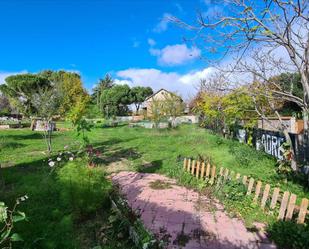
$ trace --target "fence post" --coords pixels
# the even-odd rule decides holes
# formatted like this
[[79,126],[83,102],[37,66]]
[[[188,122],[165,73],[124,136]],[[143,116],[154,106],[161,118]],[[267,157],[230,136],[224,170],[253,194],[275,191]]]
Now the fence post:
[[203,162],[202,165],[201,172],[201,176],[199,177],[203,178],[205,173],[205,162]]
[[244,175],[242,181],[243,184],[246,185],[247,185],[247,177],[248,176]]
[[274,209],[277,203],[278,198],[280,190],[280,189],[276,187],[275,189],[274,187],[274,189],[271,202],[270,207],[272,209]]
[[187,165],[187,172],[190,172],[191,162],[191,158],[189,158]]
[[195,166],[196,162],[195,160],[192,161],[191,170],[191,174],[194,175]]
[[209,162],[207,163],[206,172],[206,178],[209,178],[210,174],[210,169],[211,167]]
[[254,182],[254,179],[252,178],[250,178],[247,192],[247,195],[250,195],[251,194]]
[[298,216],[297,223],[302,224],[304,223],[306,217],[308,205],[309,203],[308,199],[304,198],[303,198],[301,202],[299,214]]
[[291,194],[288,206],[286,215],[285,219],[287,220],[291,220],[292,219],[295,206],[297,196],[295,194]]
[[284,216],[285,216],[285,212],[287,207],[289,196],[290,193],[287,191],[285,191],[283,195],[279,211],[278,220],[283,220]]
[[262,183],[261,181],[258,181],[256,185],[255,193],[254,202],[257,202],[260,194]]
[[197,161],[196,168],[196,178],[199,178],[200,168],[200,161]]
[[187,158],[184,158],[183,166],[183,170],[186,170],[187,164]]
[[222,167],[220,167],[220,170],[219,175],[222,176],[223,176],[223,174],[224,168]]
[[270,185],[268,184],[266,184],[264,190],[261,202],[261,208],[264,209],[266,204],[266,200],[267,201],[270,189]]
[[236,180],[239,181],[240,177],[240,173],[237,173],[236,176]]

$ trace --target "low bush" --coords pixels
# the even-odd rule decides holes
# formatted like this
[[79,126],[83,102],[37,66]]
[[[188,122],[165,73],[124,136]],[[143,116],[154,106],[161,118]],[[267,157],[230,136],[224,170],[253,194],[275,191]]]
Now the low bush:
[[309,228],[308,224],[296,224],[295,222],[289,221],[277,221],[279,222],[275,222],[269,226],[267,230],[270,235],[271,239],[275,241],[276,245],[280,248],[285,249],[305,249],[309,248]]

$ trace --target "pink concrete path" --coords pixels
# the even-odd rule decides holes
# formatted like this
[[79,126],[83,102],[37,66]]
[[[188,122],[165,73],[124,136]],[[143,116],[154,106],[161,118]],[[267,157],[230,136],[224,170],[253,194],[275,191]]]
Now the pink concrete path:
[[[248,231],[241,220],[234,218],[230,218],[224,210],[223,206],[216,201],[198,193],[180,186],[177,186],[175,181],[162,175],[130,172],[121,172],[112,176],[113,182],[119,185],[121,192],[126,198],[130,207],[140,216],[146,228],[152,232],[158,238],[167,242],[166,248],[170,249],[175,248],[198,249],[223,249],[250,248],[272,249],[277,247],[270,243],[265,234],[262,230],[253,233]],[[153,187],[154,182],[168,183],[165,187],[157,189]]]

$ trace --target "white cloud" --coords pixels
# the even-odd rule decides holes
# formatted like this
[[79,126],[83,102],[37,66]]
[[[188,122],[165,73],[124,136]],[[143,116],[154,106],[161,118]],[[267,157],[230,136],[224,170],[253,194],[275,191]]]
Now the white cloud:
[[155,91],[164,88],[171,91],[176,92],[181,95],[185,100],[192,96],[197,92],[196,88],[199,84],[200,80],[209,77],[214,70],[213,68],[206,68],[200,71],[190,72],[186,74],[181,74],[174,72],[164,72],[154,68],[146,69],[131,68],[126,70],[118,71],[115,75],[119,78],[115,80],[115,83],[120,84],[127,84],[131,86],[148,86],[152,87]]
[[148,43],[151,47],[156,45],[156,44],[155,40],[154,40],[150,38],[149,37],[147,41]]
[[133,82],[130,80],[124,80],[116,79],[115,78],[114,83],[120,85],[125,85],[126,84],[130,86],[130,87],[134,86]]
[[169,22],[170,24],[170,18],[173,16],[169,13],[164,13],[162,17],[161,17],[159,22],[155,27],[153,30],[153,32],[160,33],[166,31],[168,27]]
[[21,70],[23,71],[15,72],[10,72],[4,71],[0,71],[0,84],[4,84],[5,82],[5,78],[6,78],[12,75],[23,74],[28,72],[25,70]]
[[194,60],[195,59],[201,56],[201,50],[195,47],[190,48],[185,44],[177,44],[175,45],[169,45],[160,50],[161,49],[157,49],[151,48],[149,49],[150,54],[158,57],[158,63],[162,65],[164,65],[171,66],[184,64]]
[[215,72],[215,69],[211,67],[208,67],[201,71],[193,72],[184,75],[178,80],[182,83],[188,85],[192,85],[192,83],[196,82],[200,82],[201,79],[205,79]]

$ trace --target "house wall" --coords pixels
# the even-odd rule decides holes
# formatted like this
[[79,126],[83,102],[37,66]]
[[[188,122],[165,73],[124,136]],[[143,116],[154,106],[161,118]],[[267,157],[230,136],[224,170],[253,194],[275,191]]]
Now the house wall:
[[164,101],[166,99],[166,95],[170,95],[170,93],[168,91],[162,90],[160,91],[156,94],[150,98],[146,101],[145,101],[144,105],[144,109],[145,107],[147,111],[147,117],[151,117],[152,115],[152,104],[153,100],[158,101]]
[[[295,134],[299,134],[303,132],[304,126],[303,120],[298,120],[294,117],[282,117],[282,121],[284,126],[286,126],[289,132],[290,133]],[[278,119],[272,118],[273,119],[268,119],[268,121],[263,119],[259,119],[258,122],[258,128],[261,129],[269,131],[275,131],[275,132],[280,130],[281,123],[280,122]]]

